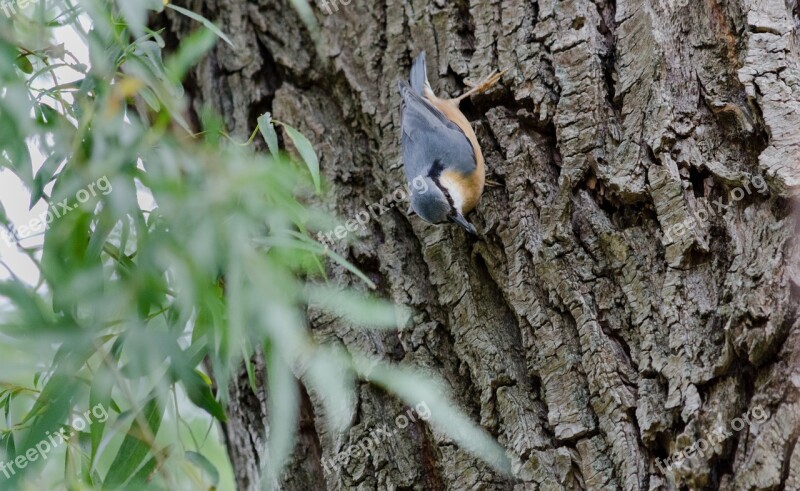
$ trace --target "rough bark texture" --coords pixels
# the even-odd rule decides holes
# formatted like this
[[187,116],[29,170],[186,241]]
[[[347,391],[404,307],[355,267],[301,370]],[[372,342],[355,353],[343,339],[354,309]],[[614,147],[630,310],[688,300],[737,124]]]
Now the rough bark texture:
[[[301,129],[313,141],[331,191],[323,206],[348,219],[403,184],[399,147],[397,79],[407,76],[413,55],[427,49],[431,82],[438,94],[456,95],[495,68],[510,69],[499,87],[462,105],[482,144],[492,182],[472,218],[483,237],[471,239],[460,228],[431,226],[395,207],[369,224],[352,245],[340,240],[335,247],[377,282],[382,295],[415,310],[409,327],[395,333],[362,332],[317,311],[309,315],[318,338],[390,360],[415,364],[446,379],[461,407],[500,441],[513,461],[513,478],[501,476],[419,421],[328,474],[319,458],[332,458],[405,410],[397,400],[364,382],[357,390],[358,408],[348,432],[333,435],[325,427],[320,401],[305,394],[300,444],[283,489],[800,489],[800,354],[798,221],[791,213],[800,191],[800,9],[797,0],[389,0],[330,4],[330,16],[320,0],[312,7],[321,27],[321,56],[289,0],[189,0],[185,5],[217,21],[237,45],[236,51],[221,43],[193,74],[190,90],[196,109],[208,104],[224,115],[232,133],[245,137],[264,111]],[[264,394],[254,395],[241,377],[227,430],[231,456],[241,489],[255,489],[264,436]],[[766,415],[665,473],[656,462],[728,426],[741,414],[761,408]],[[171,43],[178,43],[194,25],[170,14],[163,21]],[[331,277],[344,284],[358,284],[348,272],[331,266]],[[763,193],[755,187],[761,177],[769,186]]]

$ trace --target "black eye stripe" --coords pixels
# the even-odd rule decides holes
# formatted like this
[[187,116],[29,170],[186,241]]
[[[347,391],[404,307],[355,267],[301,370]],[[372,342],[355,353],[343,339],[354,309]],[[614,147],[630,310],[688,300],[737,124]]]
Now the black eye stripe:
[[447,200],[451,210],[451,216],[455,210],[454,202],[448,190],[441,184],[440,179],[441,174],[443,170],[443,165],[440,159],[436,158],[433,163],[428,174],[428,176],[434,183]]
[[451,214],[455,211],[455,207],[454,202],[452,198],[449,193],[446,189],[443,189],[443,193],[445,196],[448,202],[451,209]]
[[438,179],[441,174],[443,170],[443,165],[440,159],[436,158],[434,161],[428,173],[428,177],[438,182]]
[[447,200],[451,210],[451,215],[455,211],[455,207],[454,202],[447,188],[442,185],[438,178],[432,179],[439,190],[440,190]]

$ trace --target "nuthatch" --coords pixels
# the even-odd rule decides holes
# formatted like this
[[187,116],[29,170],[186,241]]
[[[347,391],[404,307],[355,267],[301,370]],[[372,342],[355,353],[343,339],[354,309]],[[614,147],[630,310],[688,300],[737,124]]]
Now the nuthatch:
[[464,216],[476,206],[482,194],[485,182],[485,172],[484,159],[475,134],[467,119],[459,108],[460,101],[474,94],[484,92],[499,81],[504,72],[494,73],[465,93],[455,99],[440,99],[435,95],[427,78],[426,67],[426,55],[423,50],[416,58],[411,69],[410,84],[403,80],[398,83],[399,91],[402,99],[401,110],[402,143],[405,174],[408,181],[423,178],[427,184],[425,193],[412,189],[410,200],[413,211],[426,221],[436,224],[452,221],[463,227],[471,234],[477,235],[475,228]]

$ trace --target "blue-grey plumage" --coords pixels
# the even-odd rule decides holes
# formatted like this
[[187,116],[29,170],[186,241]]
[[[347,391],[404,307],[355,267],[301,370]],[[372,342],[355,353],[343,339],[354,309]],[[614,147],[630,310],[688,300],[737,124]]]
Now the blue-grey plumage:
[[434,93],[427,78],[425,52],[421,52],[413,62],[409,83],[400,80],[398,86],[402,101],[401,108],[401,139],[405,174],[408,182],[424,182],[428,185],[411,188],[411,208],[424,220],[436,224],[452,221],[460,225],[472,234],[476,234],[475,227],[463,217],[475,207],[482,193],[485,181],[485,170],[483,156],[475,134],[468,121],[458,107],[459,102],[470,95],[485,91],[499,81],[502,74],[494,74],[460,97],[453,99],[440,99]]
[[426,66],[426,54],[423,50],[415,59],[412,65],[410,77],[410,83],[413,90],[420,96],[424,96],[426,88],[432,93],[432,90],[427,79]]

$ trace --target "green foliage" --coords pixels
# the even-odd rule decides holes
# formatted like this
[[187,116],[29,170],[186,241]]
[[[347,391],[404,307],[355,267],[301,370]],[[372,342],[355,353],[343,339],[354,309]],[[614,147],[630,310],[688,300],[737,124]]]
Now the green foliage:
[[162,423],[164,414],[163,395],[156,392],[162,388],[159,387],[152,393],[141,412],[136,414],[123,442],[110,467],[105,479],[104,487],[110,489],[117,489],[127,482],[145,460],[151,447],[155,447],[155,437]]
[[213,33],[221,38],[230,46],[235,49],[236,47],[230,39],[218,28],[211,22],[203,17],[187,9],[171,4],[167,4],[166,6],[201,23]]
[[287,134],[297,149],[307,166],[311,174],[317,192],[321,192],[320,183],[320,179],[319,162],[309,140],[299,132],[290,126],[284,125]]
[[[11,489],[28,482],[47,488],[88,489],[208,489],[223,485],[220,458],[187,420],[186,414],[201,414],[209,424],[226,421],[228,384],[244,362],[254,391],[266,383],[270,402],[268,483],[279,475],[293,448],[298,414],[298,377],[321,397],[332,428],[344,429],[353,410],[355,378],[365,375],[357,356],[333,346],[318,345],[307,328],[306,309],[313,304],[361,327],[404,328],[408,313],[382,301],[324,285],[322,257],[340,263],[372,289],[375,285],[351,264],[310,238],[308,231],[328,219],[305,205],[305,198],[322,190],[318,158],[309,140],[292,127],[263,115],[250,141],[261,131],[271,152],[266,156],[229,139],[219,117],[207,110],[199,114],[202,130],[195,134],[183,115],[190,113],[180,80],[221,39],[234,45],[213,23],[180,7],[166,6],[198,22],[198,31],[182,40],[178,51],[164,57],[162,36],[146,26],[147,15],[164,8],[162,1],[84,0],[37,3],[34,9],[0,21],[0,168],[14,173],[31,192],[31,206],[44,201],[53,212],[66,202],[72,209],[52,219],[41,241],[32,241],[12,229],[1,206],[0,223],[20,239],[16,247],[39,271],[34,286],[13,275],[0,283],[0,408],[6,427],[0,429],[0,463],[13,461],[45,442],[51,442],[49,454],[18,468],[7,478],[0,472],[0,489]],[[450,405],[438,385],[409,371],[381,365],[377,373],[381,384],[411,404],[424,398],[445,430],[460,432],[457,441],[503,468],[501,449]],[[55,29],[71,29],[88,47],[89,63],[83,63],[55,40]],[[281,126],[303,163],[280,151],[275,125]],[[268,380],[257,380],[252,364],[255,348],[264,352]],[[31,155],[32,148],[46,157],[40,166]],[[45,467],[59,472],[40,475]],[[51,464],[57,455],[65,465]]]

